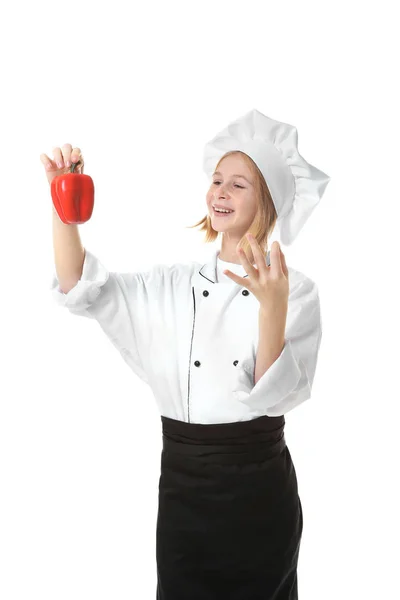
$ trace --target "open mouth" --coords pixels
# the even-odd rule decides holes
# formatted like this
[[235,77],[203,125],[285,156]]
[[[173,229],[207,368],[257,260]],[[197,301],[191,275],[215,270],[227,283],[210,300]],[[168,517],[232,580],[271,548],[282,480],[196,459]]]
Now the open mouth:
[[234,211],[228,213],[222,212],[220,212],[216,211],[214,207],[212,207],[213,213],[218,217],[227,217],[231,216],[234,212]]

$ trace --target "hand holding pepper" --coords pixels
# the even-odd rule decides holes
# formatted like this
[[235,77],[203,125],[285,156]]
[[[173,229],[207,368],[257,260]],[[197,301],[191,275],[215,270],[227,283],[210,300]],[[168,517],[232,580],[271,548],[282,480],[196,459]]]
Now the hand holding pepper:
[[54,206],[61,220],[67,224],[80,224],[85,222],[90,219],[93,211],[94,201],[94,186],[92,178],[90,176],[83,174],[84,161],[79,148],[72,148],[71,144],[66,144],[61,147],[57,147],[53,148],[54,161],[45,154],[41,154],[40,158],[46,169],[46,175],[51,187],[51,194]]

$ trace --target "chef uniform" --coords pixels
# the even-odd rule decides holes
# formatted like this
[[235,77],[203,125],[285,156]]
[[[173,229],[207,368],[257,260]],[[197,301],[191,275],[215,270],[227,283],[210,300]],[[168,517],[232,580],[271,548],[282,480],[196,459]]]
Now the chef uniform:
[[[259,334],[259,302],[251,292],[225,275],[222,270],[227,269],[243,277],[248,277],[243,265],[220,260],[220,249],[214,248],[206,263],[193,262],[156,265],[144,272],[112,273],[86,248],[81,280],[66,294],[62,293],[55,271],[50,285],[54,301],[74,314],[95,319],[132,371],[151,388],[160,413],[163,444],[159,485],[159,507],[157,521],[157,600],[297,600],[297,562],[303,526],[303,518],[295,470],[284,436],[285,414],[310,397],[322,334],[318,288],[314,281],[289,265],[289,295],[284,348],[276,360],[254,385],[254,376]],[[229,150],[242,150],[255,161],[266,180],[278,214],[278,225],[282,243],[291,244],[320,199],[330,178],[304,160],[297,151],[297,131],[293,126],[273,120],[254,109],[222,130],[204,149],[204,170],[210,178],[219,159]],[[270,255],[266,252],[266,264],[270,265]]]

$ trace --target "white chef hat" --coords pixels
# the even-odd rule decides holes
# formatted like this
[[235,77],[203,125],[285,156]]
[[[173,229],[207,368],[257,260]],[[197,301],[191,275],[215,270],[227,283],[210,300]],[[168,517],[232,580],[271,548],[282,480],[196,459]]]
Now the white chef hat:
[[203,169],[210,180],[221,157],[228,151],[239,150],[247,154],[257,165],[264,177],[272,197],[277,214],[277,225],[282,243],[288,246],[292,243],[320,200],[330,180],[329,176],[307,162],[298,152],[298,135],[296,127],[272,119],[254,109],[232,122],[205,145],[203,163]]

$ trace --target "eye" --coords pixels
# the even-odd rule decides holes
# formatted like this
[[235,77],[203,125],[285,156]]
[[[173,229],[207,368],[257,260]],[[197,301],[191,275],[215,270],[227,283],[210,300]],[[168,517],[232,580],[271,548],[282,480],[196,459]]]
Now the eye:
[[[244,189],[244,186],[241,186],[237,184],[235,184],[233,185],[241,189]],[[219,181],[214,181],[215,186],[216,185],[220,183]]]

